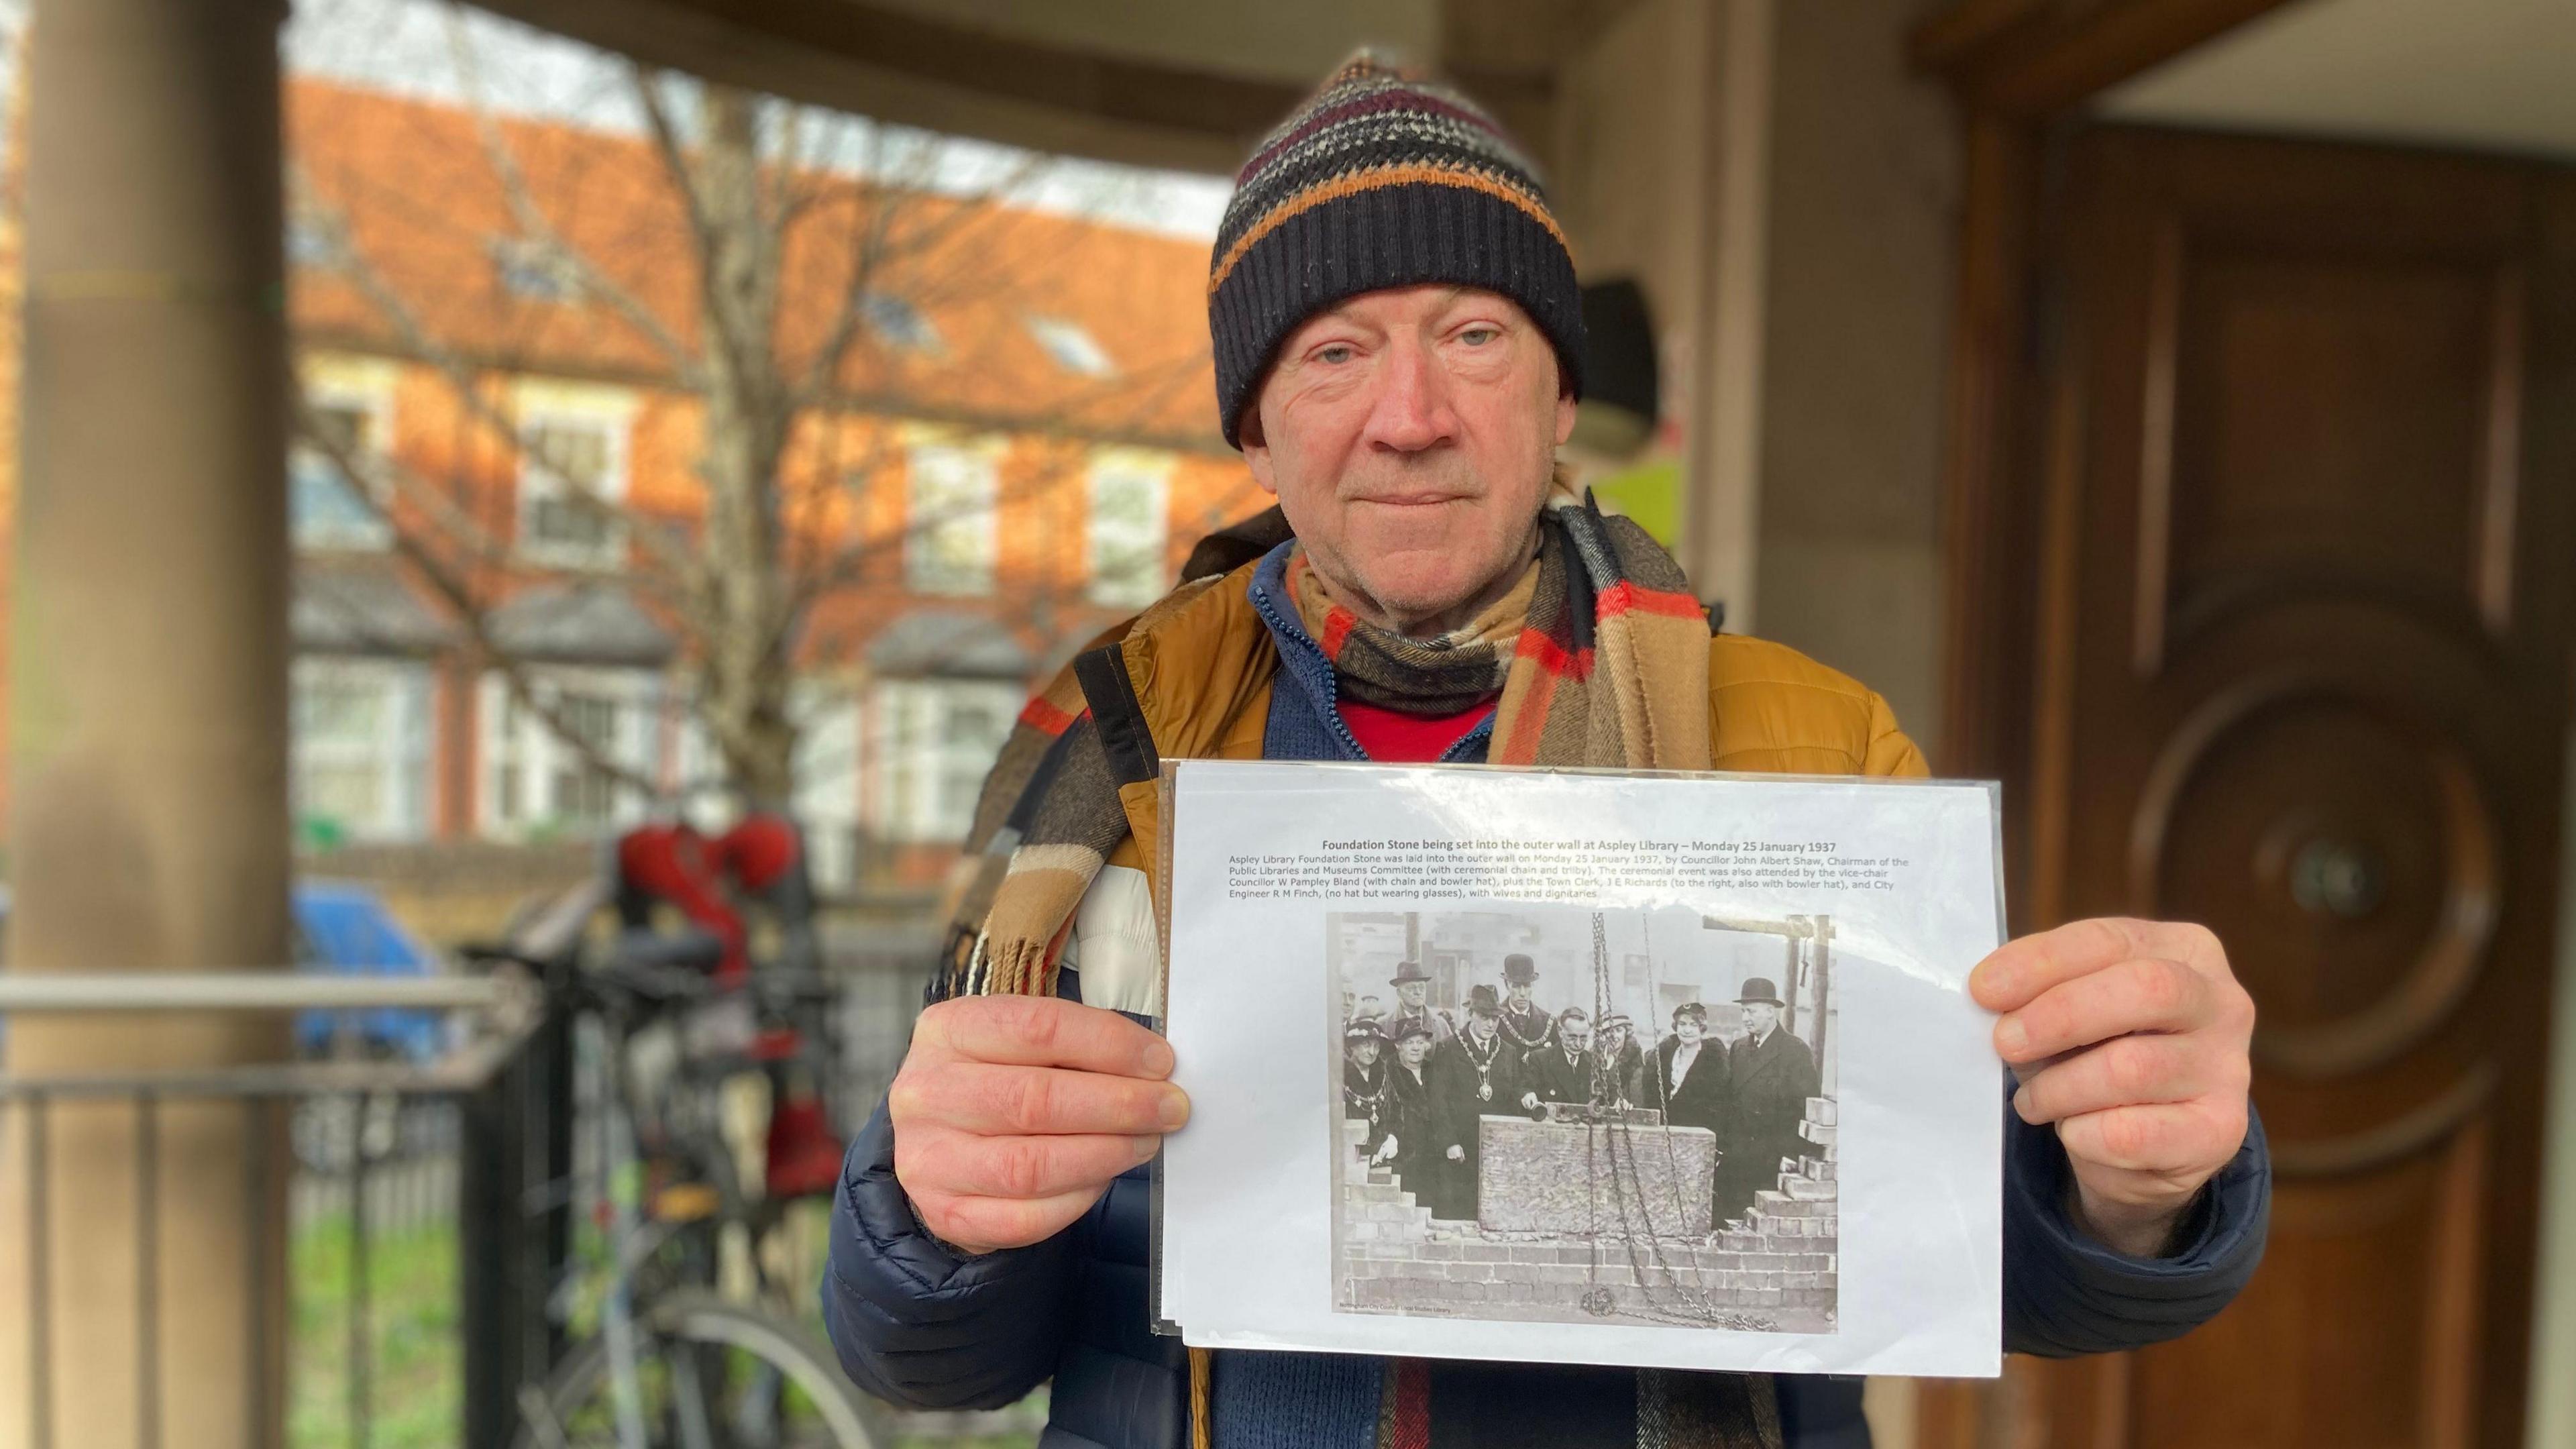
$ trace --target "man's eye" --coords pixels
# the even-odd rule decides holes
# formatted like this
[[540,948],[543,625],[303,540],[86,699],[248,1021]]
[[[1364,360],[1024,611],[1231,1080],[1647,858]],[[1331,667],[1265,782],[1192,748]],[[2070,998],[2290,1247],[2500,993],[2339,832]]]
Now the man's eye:
[[1472,347],[1479,347],[1501,336],[1500,329],[1488,326],[1473,326],[1459,333],[1460,340]]
[[1355,350],[1347,344],[1329,344],[1315,351],[1314,357],[1317,361],[1330,365],[1337,365],[1351,360],[1355,355]]

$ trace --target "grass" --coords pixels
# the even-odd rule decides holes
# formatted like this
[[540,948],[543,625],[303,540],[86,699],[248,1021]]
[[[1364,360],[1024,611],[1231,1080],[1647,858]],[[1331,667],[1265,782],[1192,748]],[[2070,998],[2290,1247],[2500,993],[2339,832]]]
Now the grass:
[[[458,1449],[461,1431],[461,1359],[457,1236],[452,1223],[434,1221],[422,1226],[372,1233],[369,1242],[370,1416],[366,1449]],[[352,1224],[347,1212],[325,1214],[299,1228],[290,1242],[288,1404],[287,1449],[356,1449],[349,1372]],[[967,1436],[905,1432],[900,1420],[892,1449],[1032,1449],[1043,1414],[1043,1387],[1005,1432]]]
[[[461,1347],[458,1331],[457,1241],[452,1224],[434,1223],[395,1232],[373,1232],[369,1242],[370,1414],[367,1449],[456,1449],[461,1431]],[[356,1449],[350,1375],[352,1219],[344,1212],[323,1216],[299,1229],[290,1245],[290,1323],[287,1445],[292,1449]]]

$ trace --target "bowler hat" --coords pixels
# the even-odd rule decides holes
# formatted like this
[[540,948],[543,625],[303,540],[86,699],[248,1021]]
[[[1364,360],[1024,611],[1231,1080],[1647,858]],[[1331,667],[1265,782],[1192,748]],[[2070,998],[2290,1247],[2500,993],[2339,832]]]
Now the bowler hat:
[[1390,984],[1400,985],[1412,982],[1429,982],[1432,978],[1418,961],[1408,960],[1401,963],[1395,976],[1391,978]]
[[1527,954],[1513,953],[1505,956],[1503,963],[1503,975],[1509,985],[1527,985],[1534,982],[1538,974],[1533,957]]
[[1773,982],[1769,978],[1751,977],[1744,982],[1738,997],[1738,1004],[1769,1004],[1775,1007],[1784,1007],[1785,1003],[1779,997]]
[[1498,998],[1493,988],[1485,983],[1471,986],[1466,1005],[1468,1011],[1474,1015],[1497,1016],[1500,1010]]

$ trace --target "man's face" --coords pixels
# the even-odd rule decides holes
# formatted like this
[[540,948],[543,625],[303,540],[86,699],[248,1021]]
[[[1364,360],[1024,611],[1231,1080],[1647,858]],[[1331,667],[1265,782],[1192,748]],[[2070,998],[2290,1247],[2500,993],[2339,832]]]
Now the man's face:
[[1493,1016],[1480,1013],[1470,1015],[1468,1029],[1479,1045],[1484,1045],[1492,1039],[1497,1029],[1497,1019]]
[[1508,1001],[1516,1008],[1524,1008],[1529,1004],[1532,990],[1531,983],[1514,983],[1508,986]]
[[1363,1068],[1373,1066],[1379,1058],[1381,1051],[1381,1042],[1374,1038],[1362,1038],[1351,1045],[1351,1057]]
[[1428,1052],[1431,1044],[1428,1037],[1420,1035],[1408,1036],[1400,1043],[1398,1049],[1401,1062],[1409,1068],[1419,1068]]
[[1307,320],[1285,340],[1241,428],[1245,455],[1257,481],[1278,498],[1311,563],[1338,601],[1371,624],[1421,636],[1454,628],[1509,590],[1534,548],[1537,515],[1552,475],[1555,448],[1571,433],[1576,404],[1561,394],[1556,356],[1546,336],[1515,302],[1481,289],[1429,284],[1367,292]]
[[1589,1045],[1593,1027],[1588,1022],[1569,1020],[1561,1023],[1560,1032],[1565,1045],[1569,1052],[1580,1052]]
[[1427,982],[1415,981],[1401,984],[1396,988],[1401,1002],[1409,1009],[1421,1009],[1427,1001]]
[[1766,1034],[1776,1026],[1779,1018],[1779,1009],[1768,1003],[1745,1003],[1743,1007],[1746,1028],[1749,1034],[1758,1038]]

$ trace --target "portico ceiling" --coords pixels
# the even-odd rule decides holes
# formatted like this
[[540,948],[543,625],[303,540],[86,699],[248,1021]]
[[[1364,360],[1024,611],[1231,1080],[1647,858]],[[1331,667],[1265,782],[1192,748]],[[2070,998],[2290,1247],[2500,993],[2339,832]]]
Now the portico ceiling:
[[1365,43],[1439,66],[1541,146],[1553,67],[1581,37],[1607,25],[1634,0],[1109,0],[476,0],[487,9],[653,63],[860,114],[1003,142],[1130,163],[1228,173],[1238,165],[1249,142],[1291,108],[1341,58]]

